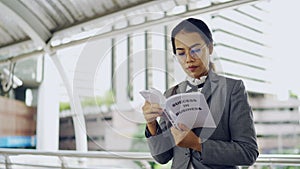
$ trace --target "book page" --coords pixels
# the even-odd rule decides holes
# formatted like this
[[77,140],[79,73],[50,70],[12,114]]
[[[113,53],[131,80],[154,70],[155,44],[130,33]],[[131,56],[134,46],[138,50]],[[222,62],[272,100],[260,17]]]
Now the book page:
[[151,89],[147,90],[140,91],[140,93],[144,98],[144,99],[152,104],[154,103],[158,104],[164,109],[164,113],[162,114],[162,118],[163,118],[168,121],[170,121],[173,126],[176,126],[174,119],[176,119],[176,116],[172,113],[166,113],[165,107],[166,99],[164,95],[158,90],[154,88],[149,88]]
[[164,95],[158,90],[154,88],[149,88],[151,89],[147,90],[140,91],[140,94],[143,96],[145,100],[151,103],[155,103],[161,105],[162,108],[164,108],[166,100]]
[[210,110],[206,101],[203,94],[199,92],[195,92],[191,93],[185,93],[174,95],[167,99],[166,104],[166,108],[165,106],[166,111],[172,119],[178,128],[178,124],[183,124],[190,129],[194,128],[205,127],[209,128],[213,128],[217,127],[212,117]]

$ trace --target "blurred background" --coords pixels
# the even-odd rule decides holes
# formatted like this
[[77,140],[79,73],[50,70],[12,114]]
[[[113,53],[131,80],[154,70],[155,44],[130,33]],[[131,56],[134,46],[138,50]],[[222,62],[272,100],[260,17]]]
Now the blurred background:
[[[88,155],[82,155],[83,159],[75,155],[64,159],[58,159],[58,154],[53,157],[37,157],[28,159],[28,152],[23,153],[24,149],[30,152],[42,152],[47,155],[44,151],[88,153],[86,152],[119,152],[115,154],[121,156],[122,152],[145,153],[149,152],[144,135],[145,122],[141,110],[144,100],[138,92],[153,87],[163,92],[186,78],[185,74],[172,55],[170,32],[175,25],[185,18],[192,17],[203,19],[212,30],[214,41],[214,52],[211,59],[217,66],[218,73],[231,78],[242,79],[246,86],[253,112],[260,153],[263,155],[282,154],[290,155],[300,162],[300,157],[294,155],[300,154],[300,100],[300,79],[297,75],[300,71],[300,59],[298,55],[299,26],[298,21],[300,2],[293,0],[158,0],[38,0],[0,0],[0,137],[0,147],[5,149],[0,152],[0,168],[24,168],[23,162],[31,166],[39,161],[40,168],[47,168],[47,163],[55,163],[82,168],[170,168],[170,164],[158,165],[152,160],[118,160],[111,158],[86,159]],[[267,163],[259,162],[251,168],[299,168],[299,162],[286,165],[281,161]],[[12,149],[11,153],[5,152],[7,148]]]

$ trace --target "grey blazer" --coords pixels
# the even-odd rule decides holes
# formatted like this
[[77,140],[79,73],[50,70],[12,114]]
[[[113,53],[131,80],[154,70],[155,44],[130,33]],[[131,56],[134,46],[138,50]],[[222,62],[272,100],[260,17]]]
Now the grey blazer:
[[[176,146],[170,131],[171,124],[162,118],[157,126],[157,135],[151,136],[147,128],[145,133],[150,151],[154,159],[163,165],[172,159],[172,169],[187,169],[192,167],[195,169],[206,169],[211,168],[216,169],[233,168],[237,168],[237,166],[248,166],[253,164],[258,156],[258,149],[256,141],[256,135],[253,122],[252,111],[248,101],[247,95],[242,81],[224,77],[216,74],[212,71],[210,71],[201,92],[203,93],[209,105],[214,120],[217,125],[217,129],[207,128],[199,128],[193,129],[194,133],[202,139],[202,151],[200,152],[188,148],[184,148]],[[166,97],[170,97],[172,95],[185,92],[186,91],[187,81],[184,81],[166,91],[165,93]]]

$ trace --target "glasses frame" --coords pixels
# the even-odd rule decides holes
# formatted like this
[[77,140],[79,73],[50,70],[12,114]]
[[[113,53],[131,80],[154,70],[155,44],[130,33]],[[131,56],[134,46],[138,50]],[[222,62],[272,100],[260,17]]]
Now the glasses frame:
[[[197,52],[193,53],[191,52],[193,48],[194,48],[196,47],[188,48],[188,52],[191,57],[195,59],[201,59],[201,57],[203,53],[203,48],[207,46],[208,45],[204,44],[202,45],[201,45],[199,49],[201,50],[199,55],[198,53],[197,55]],[[182,55],[177,54],[173,54],[173,56],[177,58],[178,60],[182,60],[183,61],[187,59],[187,54],[186,52],[184,56]]]

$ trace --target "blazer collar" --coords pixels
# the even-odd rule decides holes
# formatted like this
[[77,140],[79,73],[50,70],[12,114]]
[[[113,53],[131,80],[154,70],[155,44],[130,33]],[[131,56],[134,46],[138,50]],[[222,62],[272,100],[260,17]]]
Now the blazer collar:
[[[208,74],[208,76],[203,87],[201,91],[205,97],[206,100],[208,100],[208,99],[211,95],[217,88],[219,79],[217,74],[210,70]],[[176,93],[185,93],[186,91],[188,81],[184,81],[178,84],[178,88],[176,89]]]
[[208,99],[217,88],[218,86],[218,82],[219,80],[218,75],[211,70],[210,70],[208,74],[208,76],[203,87],[201,91],[204,95],[206,100],[208,100]]

